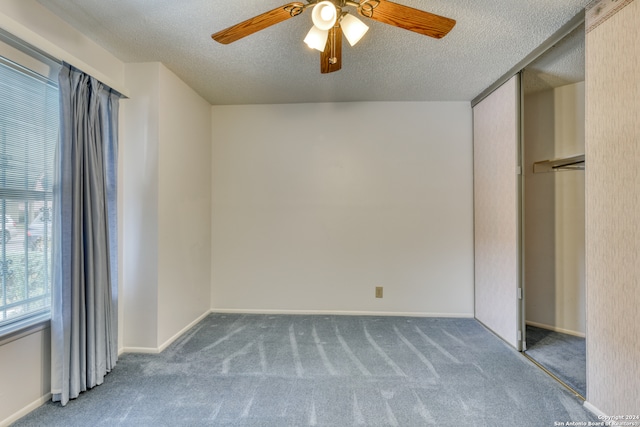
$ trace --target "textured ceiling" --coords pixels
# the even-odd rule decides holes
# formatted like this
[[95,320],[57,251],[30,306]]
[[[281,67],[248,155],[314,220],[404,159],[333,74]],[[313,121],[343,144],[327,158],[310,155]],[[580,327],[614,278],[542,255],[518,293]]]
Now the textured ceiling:
[[526,94],[534,93],[585,80],[585,40],[584,35],[585,27],[581,25],[525,68],[524,77],[524,90]]
[[590,0],[395,0],[402,4],[455,19],[458,23],[445,38],[438,40],[363,18],[371,28],[357,46],[351,47],[344,42],[341,71],[320,75],[319,52],[310,50],[302,41],[312,24],[309,10],[298,16],[228,45],[218,44],[209,37],[213,33],[284,4],[288,0],[108,0],[39,0],[42,4],[125,62],[161,61],[213,105],[364,101],[470,101],[525,57],[586,6]]

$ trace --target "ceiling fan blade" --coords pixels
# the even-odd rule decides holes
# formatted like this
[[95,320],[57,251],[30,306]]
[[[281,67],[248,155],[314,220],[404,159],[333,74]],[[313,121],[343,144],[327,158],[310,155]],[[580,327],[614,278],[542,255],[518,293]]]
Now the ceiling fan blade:
[[359,14],[377,21],[438,39],[444,37],[455,25],[456,21],[452,19],[388,1],[386,0],[362,0],[358,9]]
[[216,33],[211,36],[215,41],[224,44],[229,44],[247,36],[296,16],[304,11],[305,5],[299,2],[292,2],[247,20]]
[[341,69],[342,38],[342,32],[339,26],[335,26],[329,31],[329,35],[325,49],[321,54],[321,74],[329,73],[337,71]]

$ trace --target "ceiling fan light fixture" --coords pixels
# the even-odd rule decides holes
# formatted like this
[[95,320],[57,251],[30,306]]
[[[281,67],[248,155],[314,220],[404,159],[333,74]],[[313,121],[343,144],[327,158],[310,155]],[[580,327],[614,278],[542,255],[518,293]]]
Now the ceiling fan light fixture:
[[322,30],[315,26],[313,26],[305,38],[304,41],[309,47],[317,50],[323,52],[325,49],[329,33],[329,30]]
[[322,1],[315,5],[312,11],[312,20],[314,24],[318,29],[327,31],[331,29],[335,24],[337,19],[337,10],[334,4],[330,1]]
[[[343,38],[347,38],[351,46],[356,45],[368,30],[367,25],[344,10],[347,7],[355,7],[359,15],[378,22],[411,31],[415,33],[439,39],[447,35],[456,24],[456,20],[389,1],[383,0],[307,0],[306,5],[300,0],[288,0],[290,2],[211,35],[216,42],[228,44],[301,14],[308,8],[312,8],[311,14],[314,25],[303,41],[311,48],[320,51],[320,70],[322,74],[331,73],[341,69]],[[342,32],[338,31],[336,27],[342,27]]]
[[370,28],[359,19],[352,15],[347,14],[342,17],[340,24],[343,32],[348,41],[351,46],[355,46],[358,42],[364,35],[368,30]]

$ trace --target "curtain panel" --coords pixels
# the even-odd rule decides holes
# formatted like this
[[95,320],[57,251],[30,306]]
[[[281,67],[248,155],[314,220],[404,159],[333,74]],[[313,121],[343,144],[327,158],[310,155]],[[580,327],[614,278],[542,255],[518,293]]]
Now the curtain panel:
[[52,398],[64,405],[82,392],[102,383],[106,374],[115,366],[117,359],[117,217],[116,197],[117,177],[117,140],[119,95],[95,79],[64,63],[59,75],[60,111],[60,136],[56,156],[56,178],[54,186],[52,316],[51,324],[52,346]]

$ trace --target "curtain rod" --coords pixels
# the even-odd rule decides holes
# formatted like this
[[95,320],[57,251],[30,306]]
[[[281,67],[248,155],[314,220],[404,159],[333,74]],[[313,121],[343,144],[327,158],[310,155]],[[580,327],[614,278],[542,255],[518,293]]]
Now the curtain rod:
[[475,106],[495,90],[529,65],[545,53],[552,48],[574,30],[585,22],[585,10],[583,9],[546,40],[495,82],[477,96],[471,102],[471,107]]

